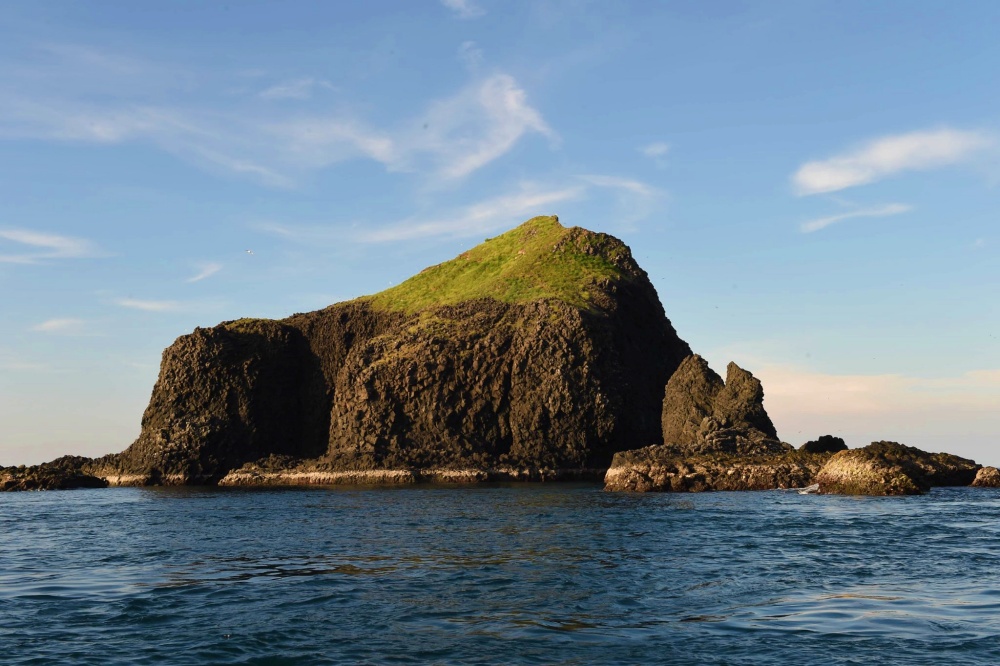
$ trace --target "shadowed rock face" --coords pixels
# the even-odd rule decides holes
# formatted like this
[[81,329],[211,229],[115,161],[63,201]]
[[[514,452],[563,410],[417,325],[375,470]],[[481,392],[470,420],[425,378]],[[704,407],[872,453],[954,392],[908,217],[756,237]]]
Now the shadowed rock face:
[[974,461],[943,453],[930,453],[894,442],[879,441],[860,449],[845,450],[837,453],[825,464],[816,477],[820,493],[827,494],[869,495],[906,495],[919,494],[938,486],[966,486],[973,482],[980,467]]
[[[606,467],[616,451],[662,441],[658,417],[665,383],[690,350],[672,328],[647,277],[620,240],[577,228],[564,229],[552,218],[539,218],[494,241],[506,256],[485,244],[414,278],[420,291],[409,287],[279,320],[238,320],[183,336],[164,352],[161,368],[137,441],[125,451],[96,461],[88,469],[116,483],[212,483],[246,463],[270,456],[321,459],[326,470],[368,470],[414,468],[565,468]],[[490,281],[455,286],[452,273],[466,278],[493,271]],[[491,288],[499,297],[455,298],[454,293],[490,293]],[[427,300],[427,292],[441,293],[440,304]],[[521,271],[517,261],[536,261]]]
[[726,381],[713,371],[700,355],[691,355],[683,361],[666,386],[661,418],[664,443],[688,454],[735,453],[751,455],[782,452],[787,450],[779,441],[774,427],[763,406],[763,389],[760,381],[734,363],[728,364]]
[[261,320],[241,320],[182,336],[163,353],[160,374],[142,420],[142,431],[136,442],[122,453],[96,462],[93,468],[104,475],[140,476],[133,483],[213,483],[231,468],[272,453],[314,457],[325,452],[328,408],[321,361],[311,350],[308,340],[299,329],[280,322]]
[[810,453],[834,453],[848,449],[844,439],[830,435],[823,435],[816,440],[812,440],[805,443],[798,450]]
[[100,488],[107,487],[108,483],[103,479],[81,472],[81,468],[88,463],[90,459],[78,456],[65,456],[40,465],[0,468],[0,491],[53,490],[65,490],[79,488]]

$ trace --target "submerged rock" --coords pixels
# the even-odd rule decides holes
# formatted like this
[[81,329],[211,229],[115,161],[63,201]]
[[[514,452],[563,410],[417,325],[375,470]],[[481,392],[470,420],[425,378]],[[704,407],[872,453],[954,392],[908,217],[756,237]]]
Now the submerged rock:
[[842,438],[829,435],[822,435],[816,440],[812,440],[805,443],[798,450],[810,453],[834,453],[849,449]]
[[894,442],[878,441],[860,449],[842,451],[833,455],[816,476],[822,494],[875,495],[906,495],[919,494],[937,486],[967,486],[974,480],[980,467],[974,461],[943,453],[930,453]]
[[776,431],[763,406],[763,389],[760,381],[747,371],[732,363],[728,364],[726,381],[713,371],[702,357],[696,354],[685,359],[666,385],[661,417],[664,443],[679,453],[694,455],[717,453],[756,455],[785,452],[789,449],[778,440]]
[[971,485],[978,487],[988,487],[995,488],[1000,487],[1000,471],[995,467],[987,466],[979,469]]

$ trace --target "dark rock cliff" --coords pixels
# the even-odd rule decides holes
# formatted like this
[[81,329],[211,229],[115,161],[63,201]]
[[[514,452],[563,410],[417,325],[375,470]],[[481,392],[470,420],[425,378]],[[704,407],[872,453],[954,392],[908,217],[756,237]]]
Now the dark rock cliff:
[[94,462],[88,470],[115,483],[212,483],[243,464],[271,456],[323,459],[328,469],[361,470],[438,467],[586,468],[608,466],[615,451],[662,442],[659,417],[664,385],[690,350],[674,331],[647,276],[619,239],[577,228],[564,229],[555,218],[539,218],[417,276],[392,291],[277,321],[239,320],[182,336],[164,352],[161,368],[137,441],[124,452]]

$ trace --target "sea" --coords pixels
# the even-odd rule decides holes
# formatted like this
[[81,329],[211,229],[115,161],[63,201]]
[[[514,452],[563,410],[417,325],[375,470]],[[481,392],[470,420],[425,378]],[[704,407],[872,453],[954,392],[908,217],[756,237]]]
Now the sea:
[[0,494],[0,664],[51,664],[808,664],[1000,664],[1000,490],[967,488],[936,489],[924,496],[899,498],[818,496],[786,491],[673,494],[608,493],[591,484],[521,484],[456,487],[236,489],[206,488],[137,488]]

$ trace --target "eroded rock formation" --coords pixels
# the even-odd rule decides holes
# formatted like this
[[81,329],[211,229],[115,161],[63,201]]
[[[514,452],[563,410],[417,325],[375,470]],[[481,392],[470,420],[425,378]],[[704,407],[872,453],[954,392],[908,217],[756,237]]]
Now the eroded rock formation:
[[763,406],[763,389],[760,381],[750,373],[733,363],[728,364],[726,381],[713,371],[702,357],[696,354],[685,359],[666,385],[661,418],[664,443],[680,453],[695,455],[718,453],[749,455],[780,453],[788,449],[778,440],[776,431]]

